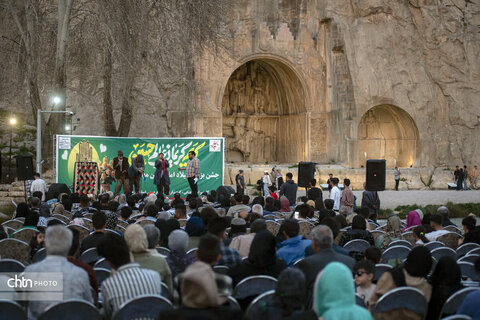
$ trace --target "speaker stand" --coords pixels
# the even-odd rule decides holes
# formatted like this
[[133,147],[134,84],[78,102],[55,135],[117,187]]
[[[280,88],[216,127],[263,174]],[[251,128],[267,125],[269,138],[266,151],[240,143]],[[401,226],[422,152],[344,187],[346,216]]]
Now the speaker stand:
[[25,202],[28,203],[27,200],[27,195],[26,184],[26,180],[23,180],[24,184],[24,194]]

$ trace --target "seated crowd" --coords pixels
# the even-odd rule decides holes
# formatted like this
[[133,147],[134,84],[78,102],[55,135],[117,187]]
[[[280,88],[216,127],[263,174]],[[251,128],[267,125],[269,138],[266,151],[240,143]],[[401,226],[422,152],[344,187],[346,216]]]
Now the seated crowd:
[[[405,225],[396,214],[391,214],[383,226],[378,225],[367,208],[337,207],[335,199],[323,199],[321,189],[293,202],[284,196],[275,201],[272,197],[251,197],[237,194],[230,198],[211,191],[198,198],[188,197],[184,200],[177,193],[170,199],[152,193],[114,196],[112,192],[101,195],[95,200],[85,195],[67,194],[42,202],[43,194],[35,193],[28,203],[19,203],[13,220],[24,222],[20,228],[10,228],[8,221],[0,232],[0,239],[16,238],[24,229],[35,230],[28,242],[30,250],[25,271],[54,271],[63,273],[64,299],[81,299],[97,306],[105,319],[111,319],[127,301],[145,295],[164,296],[176,307],[162,314],[162,319],[195,319],[194,315],[204,314],[203,319],[228,318],[305,319],[438,319],[442,313],[442,307],[449,297],[464,287],[466,280],[457,260],[450,256],[435,257],[428,243],[445,239],[455,232],[455,243],[445,241],[445,247],[456,247],[469,243],[480,244],[480,230],[473,215],[462,219],[463,231],[454,229],[447,207],[440,207],[433,216],[418,210],[409,212]],[[399,287],[414,287],[422,293],[428,306],[425,314],[417,314],[406,307],[384,312],[376,312],[376,307],[387,293]],[[267,276],[276,279],[273,298],[256,311],[245,312],[260,292],[240,295],[236,289],[251,276]],[[480,309],[475,305],[480,299],[479,290],[466,296],[458,312],[480,320]],[[29,319],[38,319],[52,301],[29,301],[28,306]],[[401,239],[409,252],[402,258],[382,255]],[[478,255],[471,268],[480,274],[480,262]],[[98,268],[109,271],[108,276],[99,278]],[[232,296],[237,300],[239,308],[232,307]],[[386,265],[386,271],[376,276],[380,267]],[[47,257],[37,258],[44,247]],[[364,245],[363,249],[354,247],[355,242]],[[339,180],[334,178],[334,188]]]

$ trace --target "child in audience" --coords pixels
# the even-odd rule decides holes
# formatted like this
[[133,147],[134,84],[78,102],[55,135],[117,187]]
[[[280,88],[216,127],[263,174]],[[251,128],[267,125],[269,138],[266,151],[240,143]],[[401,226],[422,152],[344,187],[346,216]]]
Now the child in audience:
[[376,286],[372,282],[374,276],[374,272],[375,266],[372,261],[366,260],[361,260],[354,265],[354,280],[357,287],[356,290],[356,294],[361,297],[364,301],[366,306],[368,306],[368,303],[374,291]]
[[382,262],[382,251],[378,248],[374,246],[373,246],[366,249],[364,254],[365,256],[365,260],[367,260],[371,261],[374,265]]
[[416,241],[415,246],[422,245],[423,245],[429,242],[425,235],[426,234],[424,226],[420,226],[422,225],[418,226],[413,229],[413,233]]

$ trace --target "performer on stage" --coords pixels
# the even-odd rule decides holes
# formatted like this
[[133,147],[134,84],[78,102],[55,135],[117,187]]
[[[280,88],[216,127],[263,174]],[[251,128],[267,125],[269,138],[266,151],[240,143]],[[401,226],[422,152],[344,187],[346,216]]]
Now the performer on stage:
[[170,185],[169,173],[167,169],[169,167],[169,163],[167,159],[164,158],[164,154],[160,153],[157,160],[155,161],[155,165],[156,171],[154,177],[154,183],[157,187],[158,194],[160,194],[164,192],[165,196],[168,196],[169,192],[169,183]]
[[144,174],[145,167],[145,163],[142,155],[137,155],[137,157],[133,158],[132,161],[132,165],[129,167],[128,172],[131,182],[131,186],[132,184],[135,188],[135,193],[140,193],[142,181],[142,178]]
[[198,184],[200,165],[200,160],[196,157],[196,153],[194,151],[190,151],[188,154],[189,160],[187,164],[186,168],[179,168],[179,170],[186,170],[186,176],[190,186],[192,192],[192,196],[194,197],[198,197]]
[[123,152],[124,151],[120,150],[117,152],[118,156],[113,159],[113,165],[115,172],[115,177],[117,181],[115,188],[115,195],[119,194],[123,185],[123,190],[124,194],[130,193],[129,181],[127,172],[129,167],[128,159],[123,158]]

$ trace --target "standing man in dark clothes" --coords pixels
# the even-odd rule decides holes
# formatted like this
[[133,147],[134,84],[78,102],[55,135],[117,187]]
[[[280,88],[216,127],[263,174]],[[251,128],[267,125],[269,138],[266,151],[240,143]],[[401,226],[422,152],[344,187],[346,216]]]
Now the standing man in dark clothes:
[[167,169],[170,166],[168,160],[164,158],[164,154],[160,153],[157,160],[155,162],[155,167],[156,169],[154,177],[154,183],[157,187],[157,190],[158,194],[165,194],[167,197],[169,193],[169,188],[170,182],[169,173]]
[[115,195],[119,194],[123,185],[123,191],[125,195],[130,192],[128,173],[129,164],[127,159],[123,157],[123,150],[118,150],[117,154],[118,156],[113,159],[113,165],[115,172],[115,177],[117,181],[115,188]]
[[186,170],[186,177],[189,183],[192,193],[192,197],[198,197],[198,184],[199,176],[200,164],[200,160],[196,157],[196,153],[194,151],[190,151],[188,154],[189,160],[187,164],[186,168],[179,168],[179,170]]
[[[370,215],[370,219],[374,221],[376,221],[378,213],[379,213],[380,209],[380,199],[379,199],[377,191],[374,191],[364,190],[362,196],[361,208],[368,208]],[[366,184],[364,184],[364,189],[366,186]]]
[[280,197],[284,194],[289,201],[290,205],[294,205],[296,200],[297,194],[298,185],[293,181],[293,174],[289,172],[289,173],[286,174],[286,182],[281,186],[280,193]]
[[333,174],[331,173],[327,174],[329,175],[329,179],[327,180],[328,188],[329,193],[333,187],[332,180],[333,178]]
[[320,199],[320,201],[323,201],[323,196],[322,191],[320,188],[316,187],[316,179],[312,179],[309,183],[309,188],[307,191],[307,196],[309,200],[311,200],[315,201],[318,199]]
[[237,194],[239,194],[243,196],[245,193],[245,187],[244,172],[243,170],[239,170],[239,172],[236,176],[235,178],[236,184]]
[[462,188],[462,183],[460,179],[461,171],[461,169],[459,169],[459,166],[456,166],[456,168],[454,172],[454,176],[455,182],[457,185],[457,190],[461,190]]

